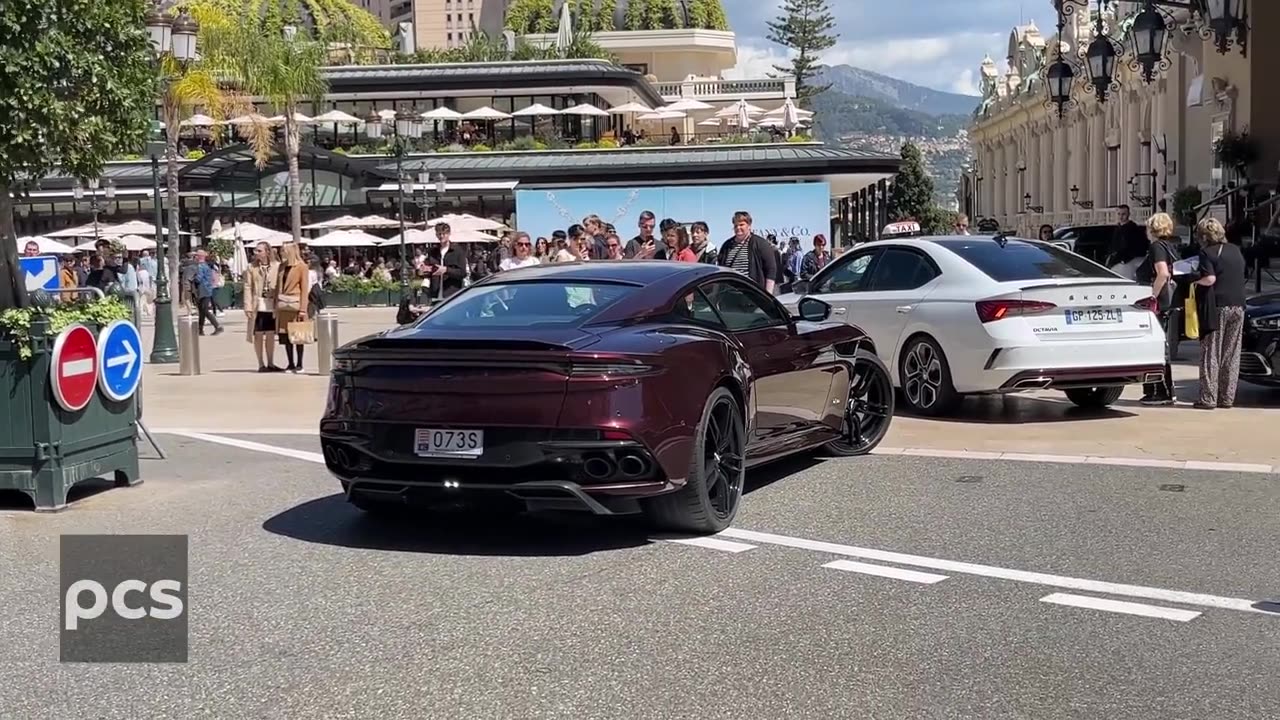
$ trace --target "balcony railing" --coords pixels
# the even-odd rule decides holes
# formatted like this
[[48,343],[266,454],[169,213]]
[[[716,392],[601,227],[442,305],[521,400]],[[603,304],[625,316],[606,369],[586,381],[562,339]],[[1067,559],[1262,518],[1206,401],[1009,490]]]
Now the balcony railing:
[[711,100],[728,101],[741,99],[754,100],[782,100],[796,96],[794,77],[780,77],[778,78],[738,79],[731,80],[711,78],[686,80],[679,82],[657,82],[658,93],[669,102],[683,98],[692,98],[705,101]]

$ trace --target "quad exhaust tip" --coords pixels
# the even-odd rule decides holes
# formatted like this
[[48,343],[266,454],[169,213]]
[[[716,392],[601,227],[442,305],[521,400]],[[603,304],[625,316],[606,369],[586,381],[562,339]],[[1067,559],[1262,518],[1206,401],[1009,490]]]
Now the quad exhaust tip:
[[622,456],[619,460],[619,468],[623,475],[629,478],[635,478],[644,475],[648,470],[648,463],[638,455],[628,454]]
[[615,474],[616,467],[612,460],[605,456],[593,456],[586,459],[583,464],[583,471],[586,475],[594,480],[604,480],[609,478]]
[[1042,389],[1048,387],[1052,382],[1052,378],[1042,377],[1022,379],[1015,383],[1014,387],[1020,389]]

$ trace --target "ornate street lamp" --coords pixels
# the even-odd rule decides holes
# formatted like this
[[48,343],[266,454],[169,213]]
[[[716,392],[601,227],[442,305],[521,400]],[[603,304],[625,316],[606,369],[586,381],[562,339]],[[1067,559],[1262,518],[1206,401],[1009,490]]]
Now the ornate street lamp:
[[1233,34],[1243,54],[1247,52],[1248,16],[1244,0],[1199,0],[1202,5],[1199,11],[1206,25],[1215,37],[1215,44],[1219,54],[1226,54],[1231,47]]
[[1057,116],[1063,118],[1072,102],[1072,89],[1076,79],[1075,69],[1060,54],[1058,58],[1047,67],[1045,79],[1048,87],[1050,102],[1056,108]]
[[[96,177],[87,181],[90,206],[94,230],[95,245],[100,240],[99,225],[99,214],[101,210],[98,197],[99,197],[100,181]],[[114,200],[116,192],[115,184],[109,179],[101,193],[108,202]],[[77,183],[73,190],[73,197],[78,201],[84,199],[86,194],[85,184]]]
[[382,137],[383,127],[383,121],[381,116],[378,112],[374,111],[365,119],[365,124],[366,134],[369,139],[378,139]]
[[1167,59],[1165,51],[1169,20],[1157,9],[1151,0],[1147,0],[1145,6],[1135,18],[1131,28],[1130,35],[1134,58],[1135,69],[1146,83],[1155,81],[1157,66],[1161,71],[1168,70],[1172,63]]
[[1080,190],[1078,186],[1073,185],[1070,191],[1071,198],[1073,206],[1076,206],[1086,210],[1091,210],[1095,207],[1093,201],[1078,201]]
[[1110,91],[1119,87],[1116,72],[1117,61],[1121,53],[1121,48],[1106,32],[1102,14],[1098,12],[1095,22],[1095,37],[1086,50],[1085,57],[1089,83],[1093,88],[1100,102],[1106,102]]

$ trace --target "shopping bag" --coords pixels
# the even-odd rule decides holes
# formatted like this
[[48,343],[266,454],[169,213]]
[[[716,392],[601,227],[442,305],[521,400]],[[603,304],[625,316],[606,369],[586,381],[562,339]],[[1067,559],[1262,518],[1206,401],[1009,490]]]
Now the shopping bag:
[[1188,339],[1198,339],[1200,335],[1199,319],[1198,314],[1196,296],[1198,288],[1193,284],[1187,298],[1184,302],[1184,328],[1185,334]]
[[287,331],[290,343],[294,345],[307,345],[316,343],[313,321],[294,321],[287,324]]

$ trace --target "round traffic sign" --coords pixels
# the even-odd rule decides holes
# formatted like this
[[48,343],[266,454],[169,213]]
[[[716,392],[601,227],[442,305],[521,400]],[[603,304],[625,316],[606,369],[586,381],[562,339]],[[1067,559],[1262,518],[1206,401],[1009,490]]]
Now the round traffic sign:
[[142,344],[140,335],[135,325],[127,320],[118,320],[110,323],[100,332],[98,340],[98,385],[105,396],[114,401],[126,401],[136,392],[142,378]]
[[60,406],[69,411],[78,411],[87,406],[97,385],[98,375],[98,350],[95,336],[84,325],[76,324],[68,327],[59,334],[54,343],[51,361],[51,383],[53,396]]

